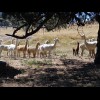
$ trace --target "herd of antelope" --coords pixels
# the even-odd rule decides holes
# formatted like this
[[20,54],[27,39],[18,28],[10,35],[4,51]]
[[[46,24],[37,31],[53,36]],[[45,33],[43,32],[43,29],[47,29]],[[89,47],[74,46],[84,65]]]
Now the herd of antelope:
[[[0,40],[0,56],[1,58],[2,51],[6,51],[7,52],[7,56],[10,57],[21,57],[21,53],[23,54],[23,58],[26,58],[28,55],[29,59],[31,57],[35,58],[38,57],[42,58],[43,57],[50,57],[52,52],[56,47],[57,42],[59,42],[59,40],[60,39],[56,38],[54,39],[54,43],[51,44],[49,40],[46,40],[44,43],[38,42],[34,45],[36,46],[29,45],[29,41],[27,38],[25,44],[23,45],[21,45],[18,39],[12,39],[11,44],[7,45],[6,44],[2,44],[2,41],[4,40]],[[79,55],[79,49],[81,49],[81,56],[83,56],[84,50],[87,50],[89,52],[89,56],[92,58],[96,57],[95,56],[95,52],[97,43],[97,40],[93,39],[95,38],[90,39],[87,41],[85,34],[80,34],[79,32],[79,34],[84,41],[85,42],[81,43],[77,42],[77,44],[76,48],[73,48],[73,55]]]
[[89,53],[89,56],[92,58],[96,57],[95,56],[95,52],[97,44],[97,40],[93,39],[95,38],[89,39],[88,42],[84,33],[80,33],[82,34],[79,33],[79,34],[81,37],[84,41],[84,42],[80,44],[81,43],[77,42],[77,47],[75,48],[73,48],[73,55],[76,55],[74,56],[79,55],[79,49],[81,49],[81,56],[83,56],[84,49],[85,51],[86,49]]
[[[44,44],[40,44],[40,42],[37,42],[35,46],[29,46],[29,41],[30,40],[26,39],[25,45],[20,45],[20,42],[18,42],[18,39],[14,39],[12,39],[12,43],[8,45],[2,44],[2,40],[0,40],[0,58],[1,56],[2,51],[7,51],[7,56],[10,57],[21,57],[21,55],[19,54],[23,53],[23,58],[27,58],[26,57],[27,54],[30,59],[32,53],[32,57],[36,58],[34,57],[39,56],[42,58],[43,57],[50,57],[51,55],[52,50],[56,47],[57,42],[59,42],[59,39],[57,38],[55,38],[54,41],[53,45],[52,43],[51,45],[47,39]],[[14,40],[15,40],[15,44],[14,41]]]

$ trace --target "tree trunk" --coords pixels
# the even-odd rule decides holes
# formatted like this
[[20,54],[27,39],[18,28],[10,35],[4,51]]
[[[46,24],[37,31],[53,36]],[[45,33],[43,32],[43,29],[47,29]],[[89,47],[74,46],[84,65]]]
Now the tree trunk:
[[96,66],[97,65],[100,65],[100,16],[98,16],[96,20],[98,21],[99,25],[98,35],[97,40],[97,50],[94,62]]

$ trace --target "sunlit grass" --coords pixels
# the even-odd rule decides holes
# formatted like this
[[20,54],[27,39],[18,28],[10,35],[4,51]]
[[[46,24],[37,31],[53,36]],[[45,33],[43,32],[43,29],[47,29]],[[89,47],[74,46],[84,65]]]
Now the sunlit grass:
[[46,59],[40,60],[32,59],[34,60],[29,60],[22,62],[25,64],[29,66],[34,68],[38,68],[44,66],[52,66],[52,60],[50,59]]
[[[62,29],[59,31],[52,31],[48,32],[45,30],[44,29],[44,33],[42,29],[40,31],[33,35],[29,37],[28,36],[29,41],[29,45],[33,45],[31,46],[35,47],[37,42],[41,42],[39,43],[42,44],[47,40],[51,41],[50,42],[50,43],[54,43],[54,38],[59,38],[59,43],[57,43],[56,50],[57,55],[61,55],[65,54],[69,55],[70,53],[72,56],[72,48],[77,46],[77,41],[81,43],[85,41],[81,38],[76,29],[78,28],[75,25],[74,28],[73,26],[71,30],[71,28],[69,29]],[[85,34],[87,39],[91,38],[95,38],[96,40],[97,36],[98,28],[98,24],[94,25],[96,24],[92,25],[93,26],[89,28],[85,26],[83,29],[84,33]],[[0,30],[1,32],[0,34],[5,36],[5,34],[11,33],[9,34],[13,33],[14,29],[10,28],[7,29],[2,29]],[[20,40],[20,45],[25,45],[25,43],[26,39],[22,39],[22,41],[20,38],[19,42]],[[11,43],[11,39],[7,39],[9,40],[4,41],[4,44],[9,44]],[[18,34],[24,34],[24,32],[25,31],[22,30],[18,31]]]

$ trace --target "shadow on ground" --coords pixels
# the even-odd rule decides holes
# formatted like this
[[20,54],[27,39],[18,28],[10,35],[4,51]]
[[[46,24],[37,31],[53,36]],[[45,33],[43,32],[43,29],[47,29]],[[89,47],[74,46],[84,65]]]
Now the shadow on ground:
[[34,79],[33,86],[37,86],[50,87],[96,87],[100,86],[100,68],[98,68],[92,63],[88,63],[84,62],[74,59],[63,59],[61,60],[65,67],[66,68],[60,69],[62,68],[49,68],[39,69],[35,70],[33,75],[31,77]]
[[[89,63],[74,59],[61,59],[61,63],[62,62],[64,67],[62,68],[58,67],[57,69],[55,66],[49,67],[48,66],[43,68],[27,69],[26,72],[27,72],[29,76],[26,77],[28,78],[15,79],[14,78],[13,83],[15,83],[19,85],[17,86],[22,86],[39,87],[99,87],[100,85],[100,70],[99,66],[98,69],[93,63]],[[3,78],[4,76],[7,77],[7,76],[11,77],[16,76],[14,75],[19,73],[21,72],[17,70],[12,68],[12,67],[5,65],[7,63],[2,62],[0,65],[1,69],[0,68],[0,73],[2,73]],[[9,83],[10,85],[12,82],[12,81],[11,82],[10,79],[7,84],[7,82],[6,80],[7,85]],[[60,65],[58,64],[58,66],[62,66]],[[4,73],[1,72],[5,71],[4,72]],[[2,68],[1,66],[2,63]]]
[[10,65],[3,61],[0,61],[0,78],[12,78],[16,75],[21,73],[21,71],[14,68],[10,66],[8,66]]

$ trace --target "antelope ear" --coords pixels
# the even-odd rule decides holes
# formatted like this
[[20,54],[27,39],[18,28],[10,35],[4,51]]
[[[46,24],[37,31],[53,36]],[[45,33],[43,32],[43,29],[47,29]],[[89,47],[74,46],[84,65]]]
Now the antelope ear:
[[81,33],[77,33],[81,36],[83,36],[83,34]]
[[58,39],[57,37],[56,39]]
[[4,40],[0,39],[1,42]]
[[54,39],[59,41],[59,39],[58,38]]
[[81,36],[85,36],[85,34],[81,33]]

